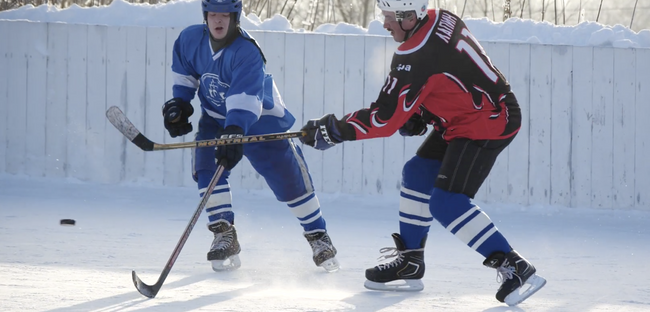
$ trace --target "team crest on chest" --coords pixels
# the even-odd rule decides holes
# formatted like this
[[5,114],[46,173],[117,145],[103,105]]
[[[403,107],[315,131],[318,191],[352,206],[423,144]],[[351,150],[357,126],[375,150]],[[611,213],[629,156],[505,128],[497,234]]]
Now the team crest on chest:
[[222,81],[218,75],[211,73],[207,73],[201,76],[201,86],[203,86],[204,93],[208,101],[212,104],[218,107],[225,103],[225,95],[228,90],[230,86]]

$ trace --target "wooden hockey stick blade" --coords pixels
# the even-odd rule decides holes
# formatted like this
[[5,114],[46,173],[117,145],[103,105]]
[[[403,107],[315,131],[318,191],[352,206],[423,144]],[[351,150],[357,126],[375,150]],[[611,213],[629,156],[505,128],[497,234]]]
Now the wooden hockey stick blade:
[[140,133],[140,132],[131,122],[121,110],[116,106],[111,106],[106,112],[106,116],[108,120],[112,123],[114,127],[118,130],[128,139],[136,145],[143,150],[148,151],[154,150],[155,143],[150,140]]
[[305,135],[303,131],[276,133],[257,135],[244,136],[240,138],[218,139],[202,140],[198,141],[174,143],[163,144],[155,143],[142,134],[131,122],[118,107],[112,106],[105,112],[108,119],[124,136],[141,149],[145,151],[167,150],[187,148],[210,147],[225,145],[239,144],[281,140],[301,137]]

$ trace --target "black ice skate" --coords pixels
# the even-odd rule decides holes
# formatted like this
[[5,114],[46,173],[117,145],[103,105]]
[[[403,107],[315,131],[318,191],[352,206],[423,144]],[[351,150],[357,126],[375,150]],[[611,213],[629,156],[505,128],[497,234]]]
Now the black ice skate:
[[213,270],[219,272],[219,271],[232,270],[239,268],[241,264],[238,254],[240,253],[241,249],[238,241],[235,226],[224,220],[220,220],[213,224],[211,224],[207,227],[214,233],[214,238],[210,250],[207,254],[208,261],[211,261]]
[[313,251],[313,260],[316,265],[324,268],[328,272],[334,272],[338,270],[340,266],[338,260],[335,258],[337,251],[333,245],[329,236],[325,230],[313,230],[315,231],[305,232],[304,235],[309,243]]
[[502,283],[496,294],[496,299],[501,302],[505,302],[508,306],[514,306],[522,302],[543,287],[546,283],[545,279],[536,275],[536,270],[533,265],[515,251],[513,250],[506,254],[502,252],[496,252],[489,256],[483,263],[486,266],[496,269],[498,273],[497,280]]
[[424,275],[425,270],[424,255],[424,249],[426,237],[422,240],[420,249],[413,249],[407,250],[399,234],[395,233],[392,236],[395,242],[396,248],[390,247],[380,248],[381,253],[393,252],[391,254],[380,256],[380,260],[396,257],[393,261],[379,265],[373,268],[367,269],[365,274],[367,279],[364,285],[367,289],[387,291],[419,291],[423,290],[424,286],[421,280]]

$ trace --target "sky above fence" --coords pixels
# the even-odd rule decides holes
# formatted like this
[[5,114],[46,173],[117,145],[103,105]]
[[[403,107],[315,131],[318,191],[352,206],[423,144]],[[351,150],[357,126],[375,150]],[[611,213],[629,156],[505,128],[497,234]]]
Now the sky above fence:
[[[184,27],[202,22],[199,0],[177,1],[164,4],[133,4],[120,0],[115,0],[110,6],[84,8],[74,5],[65,9],[60,9],[54,6],[43,5],[36,7],[29,5],[13,10],[0,12],[0,19],[11,20],[26,20],[42,22],[59,22],[77,24],[121,25],[171,27]],[[468,18],[464,19],[473,33],[479,40],[582,46],[610,46],[622,48],[635,47],[650,48],[650,30],[635,32],[622,25],[610,26],[592,22],[583,22],[574,26],[557,26],[550,23],[514,18],[502,23],[496,23],[486,18]],[[337,34],[368,34],[385,36],[389,35],[380,22],[375,20],[370,22],[367,28],[345,23],[331,24],[323,24],[316,28],[313,32]],[[277,15],[269,19],[262,20],[252,13],[242,19],[242,27],[248,30],[261,30],[299,32],[307,32],[303,29],[294,29],[284,16]]]

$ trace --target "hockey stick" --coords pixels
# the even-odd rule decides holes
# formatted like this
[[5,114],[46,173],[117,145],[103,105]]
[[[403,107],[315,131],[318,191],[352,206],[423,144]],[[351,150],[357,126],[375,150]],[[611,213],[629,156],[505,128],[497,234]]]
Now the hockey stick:
[[106,112],[106,116],[111,123],[127,138],[142,150],[147,151],[167,150],[187,148],[208,147],[214,146],[270,141],[281,140],[301,137],[306,134],[300,131],[296,132],[290,132],[245,136],[240,138],[222,139],[215,139],[176,143],[163,144],[155,143],[142,134],[131,122],[118,107],[112,106]]
[[188,238],[199,217],[214,189],[217,183],[224,171],[224,161],[220,162],[214,175],[203,195],[202,199],[179,241],[176,246],[171,256],[165,266],[157,281],[154,285],[148,285],[141,281],[141,280],[137,275],[135,271],[132,271],[132,277],[135,287],[141,294],[149,298],[154,298],[162,286],[166,278],[170,272],[180,252]]

